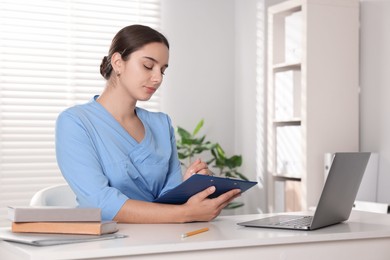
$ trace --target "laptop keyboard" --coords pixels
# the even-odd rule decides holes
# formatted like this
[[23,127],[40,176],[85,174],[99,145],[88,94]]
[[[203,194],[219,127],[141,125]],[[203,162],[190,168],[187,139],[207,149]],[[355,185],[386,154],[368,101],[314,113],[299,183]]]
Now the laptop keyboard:
[[299,228],[307,229],[307,227],[310,227],[312,220],[313,216],[292,215],[276,215],[278,216],[274,216],[260,219],[256,220],[256,224],[260,225],[268,226],[283,227],[292,228],[296,228],[301,229]]
[[312,216],[303,216],[296,218],[289,216],[285,220],[283,219],[279,219],[276,221],[275,221],[274,225],[280,226],[293,227],[309,227],[312,221]]

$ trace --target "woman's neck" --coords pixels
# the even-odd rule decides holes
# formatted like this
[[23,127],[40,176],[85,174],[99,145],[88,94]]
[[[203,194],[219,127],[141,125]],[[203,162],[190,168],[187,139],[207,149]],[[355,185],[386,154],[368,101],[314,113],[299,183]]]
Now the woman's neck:
[[136,117],[135,109],[136,105],[136,100],[129,99],[126,95],[123,95],[123,93],[119,93],[120,91],[113,90],[113,88],[106,87],[102,94],[97,98],[97,102],[99,103],[109,112],[120,122],[124,122]]

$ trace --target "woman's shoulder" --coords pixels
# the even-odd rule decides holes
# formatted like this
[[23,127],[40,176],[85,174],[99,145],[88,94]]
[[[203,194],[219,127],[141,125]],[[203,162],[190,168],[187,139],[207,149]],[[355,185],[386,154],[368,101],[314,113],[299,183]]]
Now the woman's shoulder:
[[67,118],[80,119],[84,117],[88,117],[92,115],[93,114],[97,113],[97,109],[94,103],[95,102],[90,101],[89,102],[81,104],[74,105],[65,109],[59,113],[58,119],[59,118]]

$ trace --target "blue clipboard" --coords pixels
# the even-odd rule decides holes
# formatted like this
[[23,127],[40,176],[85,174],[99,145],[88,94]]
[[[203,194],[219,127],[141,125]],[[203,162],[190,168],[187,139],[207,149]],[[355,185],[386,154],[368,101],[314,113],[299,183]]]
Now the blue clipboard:
[[189,198],[197,193],[202,191],[211,186],[216,186],[216,191],[208,197],[210,198],[214,198],[228,191],[236,188],[241,189],[242,193],[257,184],[257,182],[229,178],[212,176],[198,174],[194,174],[184,182],[172,189],[168,191],[153,201],[157,203],[174,204],[182,204],[186,203]]

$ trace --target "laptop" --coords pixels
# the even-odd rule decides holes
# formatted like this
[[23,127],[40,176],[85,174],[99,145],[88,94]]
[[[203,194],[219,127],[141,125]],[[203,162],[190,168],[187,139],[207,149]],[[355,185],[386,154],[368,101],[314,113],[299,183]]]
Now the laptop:
[[357,152],[353,153],[335,153],[329,172],[328,176],[317,206],[313,216],[293,215],[284,214],[238,223],[238,225],[249,227],[268,228],[290,229],[297,230],[313,230],[336,224],[344,221],[348,219],[352,210],[360,184],[371,154],[362,152]]

